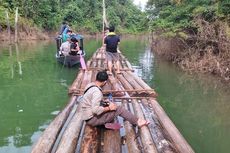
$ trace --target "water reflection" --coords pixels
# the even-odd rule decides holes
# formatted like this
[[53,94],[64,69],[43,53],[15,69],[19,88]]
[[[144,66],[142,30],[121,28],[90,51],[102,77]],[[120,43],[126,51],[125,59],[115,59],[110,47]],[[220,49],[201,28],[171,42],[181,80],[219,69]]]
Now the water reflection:
[[[0,105],[1,109],[0,114],[0,153],[8,152],[12,153],[19,152],[29,152],[33,143],[37,141],[42,132],[53,119],[56,114],[63,108],[68,100],[67,91],[74,79],[78,71],[77,68],[71,69],[66,68],[56,62],[54,55],[56,50],[54,42],[31,42],[18,45],[18,54],[15,46],[9,47],[1,48],[0,53],[0,73],[0,99],[1,97]],[[153,54],[144,39],[135,38],[121,39],[120,50],[137,69],[137,73],[152,87],[157,91],[159,102],[180,131],[186,139],[197,153],[210,153],[214,152],[223,153],[227,152],[230,144],[229,138],[230,136],[230,121],[229,123],[230,107],[229,103],[230,95],[230,91],[228,86],[218,81],[214,78],[203,75],[193,75],[183,72],[173,65]],[[86,40],[86,59],[88,60],[100,45],[102,41],[98,41],[94,40]]]

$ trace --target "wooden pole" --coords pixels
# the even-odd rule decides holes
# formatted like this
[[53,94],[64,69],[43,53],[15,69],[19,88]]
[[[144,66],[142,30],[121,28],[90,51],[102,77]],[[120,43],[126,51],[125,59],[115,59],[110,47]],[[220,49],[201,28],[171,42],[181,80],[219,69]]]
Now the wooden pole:
[[18,19],[18,8],[17,6],[15,13],[15,42],[18,42],[18,25],[17,27]]
[[9,15],[7,10],[5,11],[6,13],[6,21],[7,25],[8,37],[9,44],[11,44],[11,31],[9,19]]

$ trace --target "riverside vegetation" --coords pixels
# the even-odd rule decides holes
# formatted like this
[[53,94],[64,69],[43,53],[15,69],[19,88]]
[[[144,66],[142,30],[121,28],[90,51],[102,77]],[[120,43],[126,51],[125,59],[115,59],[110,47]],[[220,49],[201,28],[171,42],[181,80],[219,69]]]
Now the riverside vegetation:
[[230,4],[229,0],[148,0],[146,11],[149,17],[149,22],[150,30],[152,30],[153,40],[153,47],[155,51],[164,57],[179,65],[183,69],[192,72],[210,73],[221,77],[224,81],[230,82],[230,25],[229,27],[230,19]]
[[[171,61],[178,64],[183,69],[192,72],[196,71],[200,72],[213,74],[222,78],[226,81],[230,83],[230,14],[230,5],[229,0],[148,0],[145,11],[142,11],[129,0],[105,0],[107,19],[111,25],[115,25],[117,32],[121,34],[128,33],[132,34],[145,33],[150,31],[153,37],[153,47],[156,52]],[[0,40],[7,40],[6,10],[9,13],[10,25],[12,33],[14,32],[14,13],[17,6],[19,10],[19,20],[18,25],[19,39],[47,39],[48,32],[57,31],[62,21],[66,20],[74,31],[93,35],[102,31],[102,0],[79,0],[75,1],[61,0],[42,0],[38,1],[30,0],[2,0],[0,3]]]

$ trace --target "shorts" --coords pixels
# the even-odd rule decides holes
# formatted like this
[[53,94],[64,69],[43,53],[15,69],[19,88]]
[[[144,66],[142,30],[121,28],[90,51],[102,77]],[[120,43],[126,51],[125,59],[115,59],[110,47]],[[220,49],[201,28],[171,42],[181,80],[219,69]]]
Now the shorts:
[[108,61],[116,61],[114,62],[119,61],[119,53],[115,52],[117,53],[114,53],[106,51],[106,57]]

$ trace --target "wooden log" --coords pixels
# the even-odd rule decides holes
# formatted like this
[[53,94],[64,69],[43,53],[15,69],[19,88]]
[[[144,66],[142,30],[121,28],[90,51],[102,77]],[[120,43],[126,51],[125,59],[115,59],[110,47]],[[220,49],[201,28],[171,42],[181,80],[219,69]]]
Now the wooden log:
[[96,153],[100,151],[99,144],[100,146],[100,129],[98,127],[94,127],[87,125],[86,125],[83,138],[82,141],[82,143],[80,153]]
[[33,147],[31,153],[50,153],[58,135],[66,120],[70,113],[71,109],[72,109],[74,104],[76,100],[76,96],[72,96],[70,100],[66,107],[60,112],[57,116],[50,124],[45,130],[42,135],[37,142]]
[[[133,79],[134,78],[136,82],[138,82],[139,85],[143,87],[142,88],[149,90],[151,90],[151,88],[140,78],[133,73],[131,72],[126,72],[130,75],[133,75]],[[149,94],[150,95],[154,97],[158,96],[157,95],[157,93],[152,89],[153,90],[148,92]]]
[[[126,91],[127,90],[133,90],[134,91],[134,89],[124,77],[123,75],[118,75],[117,77],[120,82],[121,82],[121,86],[122,84]],[[135,92],[130,92],[129,94],[132,96],[133,95],[137,93]]]
[[[125,79],[128,81],[133,88],[139,90],[143,90],[143,88],[134,80],[133,75],[130,75],[126,72],[124,72]],[[147,92],[137,91],[138,94],[143,94]]]
[[152,104],[153,109],[158,117],[160,122],[163,127],[168,133],[172,140],[173,140],[174,144],[179,152],[182,153],[194,153],[193,149],[190,146],[186,141],[179,131],[172,122],[164,111],[163,109],[158,103],[155,99],[151,98],[150,100],[151,106]]
[[[144,149],[144,152],[147,153],[157,153],[157,150],[155,145],[153,141],[149,130],[147,126],[145,126],[139,129],[140,131],[140,135]],[[132,101],[132,102],[135,113],[138,117],[138,118],[145,119],[141,109],[138,103],[134,98]]]
[[82,83],[80,89],[84,91],[85,88],[88,83],[89,85],[90,81],[91,83],[92,71],[85,71],[85,73],[83,77]]
[[[136,139],[136,135],[132,125],[127,121],[126,120],[124,124],[125,130],[126,135],[125,136],[126,144],[128,148],[128,152],[131,153],[139,153],[141,152],[138,146],[137,140]],[[123,102],[122,102],[124,107],[128,110],[127,100],[123,100]]]
[[73,117],[66,129],[63,135],[56,151],[56,153],[74,153],[74,151],[75,151],[78,138],[78,137],[80,133],[83,121],[82,122],[81,115],[80,107],[78,107],[76,112]]
[[83,77],[83,76],[85,72],[86,71],[80,71],[78,74],[77,78],[76,78],[69,89],[68,93],[71,94],[74,92],[77,93],[75,92],[79,93],[81,93],[77,90],[80,89],[81,84]]
[[106,129],[104,133],[104,143],[103,152],[108,153],[120,153],[121,151],[121,138],[119,132],[119,130],[108,130]]
[[152,137],[158,151],[158,152],[162,152],[173,153],[178,152],[172,145],[171,140],[168,140],[168,136],[169,137],[166,133],[163,132],[165,131],[162,127],[158,120],[158,119],[151,106],[148,102],[147,99],[142,99],[140,105],[143,113],[146,119],[152,123],[148,126]]
[[120,92],[122,89],[116,79],[112,76],[109,77],[109,81],[110,81],[112,85],[112,89],[118,92],[113,93],[115,94],[113,95],[119,96],[123,96],[124,94],[124,92]]

